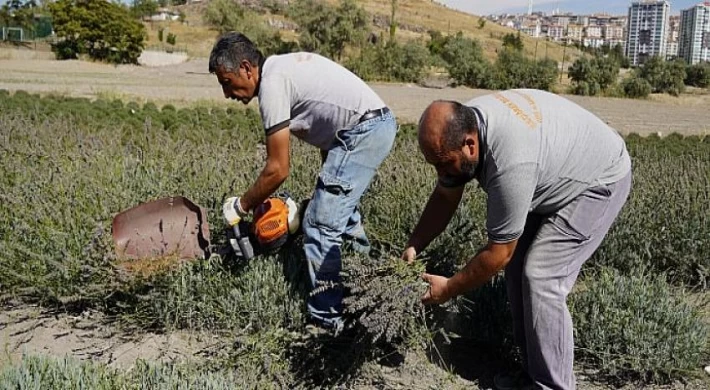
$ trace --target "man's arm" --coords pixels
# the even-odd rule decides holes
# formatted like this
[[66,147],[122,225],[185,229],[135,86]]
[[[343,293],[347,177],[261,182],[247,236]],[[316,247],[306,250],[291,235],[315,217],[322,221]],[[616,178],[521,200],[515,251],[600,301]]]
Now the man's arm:
[[464,186],[453,188],[446,188],[437,184],[428,201],[418,223],[408,241],[403,257],[405,260],[412,261],[417,252],[422,250],[445,229],[459,205],[464,191]]
[[428,304],[443,303],[454,297],[462,294],[472,289],[480,287],[506,266],[512,257],[517,244],[517,240],[506,243],[499,243],[489,242],[486,247],[479,251],[468,263],[463,269],[450,278],[427,274],[422,275],[423,279],[429,283],[430,287],[422,298],[423,303]]
[[266,143],[267,159],[266,164],[256,181],[246,192],[240,199],[242,209],[246,211],[252,210],[263,202],[272,194],[276,191],[289,175],[290,153],[290,141],[289,137],[290,133],[289,128],[286,127],[266,137]]

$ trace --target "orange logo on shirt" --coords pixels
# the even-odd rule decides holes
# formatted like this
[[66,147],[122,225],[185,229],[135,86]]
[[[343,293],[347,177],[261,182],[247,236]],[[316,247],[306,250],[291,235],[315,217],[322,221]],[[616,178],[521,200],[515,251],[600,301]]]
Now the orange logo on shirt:
[[523,97],[528,103],[530,105],[533,112],[534,119],[516,104],[506,97],[501,93],[495,93],[493,97],[505,105],[520,119],[531,129],[535,129],[537,125],[542,123],[542,115],[535,101],[528,95],[518,91],[510,91]]

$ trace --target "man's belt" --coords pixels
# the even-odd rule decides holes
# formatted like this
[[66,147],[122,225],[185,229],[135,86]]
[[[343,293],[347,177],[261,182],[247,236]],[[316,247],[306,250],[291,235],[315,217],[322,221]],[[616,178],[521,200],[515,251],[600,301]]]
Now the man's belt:
[[390,111],[388,107],[384,107],[384,108],[374,110],[370,110],[368,111],[359,119],[358,124],[359,124],[368,120],[380,117],[390,112]]

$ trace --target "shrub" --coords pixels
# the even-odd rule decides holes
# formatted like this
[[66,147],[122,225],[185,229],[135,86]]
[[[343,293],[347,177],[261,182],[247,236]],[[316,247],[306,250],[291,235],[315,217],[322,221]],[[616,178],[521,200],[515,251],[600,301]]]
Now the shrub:
[[478,41],[464,37],[460,31],[455,37],[446,40],[441,49],[437,46],[433,46],[436,51],[441,50],[440,55],[446,63],[446,68],[450,76],[454,79],[455,83],[475,88],[496,88],[492,79],[492,68],[489,61],[484,57],[482,49]]
[[517,31],[517,34],[512,33],[508,33],[504,35],[502,39],[503,43],[503,47],[509,49],[517,51],[522,51],[524,48],[524,44],[521,37],[521,33]]
[[625,96],[631,98],[644,98],[648,97],[651,92],[652,88],[650,84],[644,79],[637,76],[632,76],[627,78],[622,82],[622,86]]
[[702,363],[710,334],[698,310],[687,303],[684,295],[676,292],[666,283],[662,275],[652,275],[641,269],[629,276],[623,276],[613,269],[602,268],[592,276],[587,277],[579,290],[571,295],[571,310],[574,320],[578,360],[584,364],[601,370],[603,374],[623,379],[638,379],[661,382],[682,376],[695,369]]
[[403,45],[396,42],[386,42],[388,43],[367,46],[362,49],[359,56],[348,61],[345,66],[363,79],[369,81],[383,81],[420,82],[426,74],[431,59],[427,50],[424,46],[416,42],[409,42]]
[[585,57],[578,58],[569,69],[569,76],[573,82],[572,92],[579,95],[594,96],[601,92],[605,92],[614,87],[619,71],[619,65],[616,59],[612,57],[605,57],[597,56],[592,59]]
[[655,56],[645,61],[641,67],[637,69],[636,74],[641,78],[645,79],[651,86],[653,93],[667,93],[676,96],[683,92],[685,87],[684,82],[686,76],[685,65],[682,60],[670,61],[665,61],[659,57]]
[[495,64],[496,76],[495,84],[497,89],[528,88],[546,90],[550,91],[557,77],[557,63],[553,60],[545,60],[537,61],[529,59],[520,51],[507,49],[501,52]]
[[380,340],[395,344],[422,341],[422,331],[426,332],[426,325],[425,311],[420,299],[425,290],[422,286],[421,275],[426,269],[421,261],[411,266],[397,257],[373,259],[360,255],[351,255],[344,263],[343,284],[348,294],[344,301],[345,312],[352,322],[348,325],[359,331],[358,342],[375,343]]
[[[245,189],[263,166],[263,156],[255,151],[264,138],[258,112],[233,106],[226,110],[203,107],[158,110],[156,104],[129,104],[62,97],[45,97],[19,92],[0,99],[0,149],[0,189],[0,301],[37,302],[56,309],[93,307],[140,329],[201,329],[218,334],[220,340],[211,352],[220,356],[220,363],[256,371],[260,378],[291,388],[298,363],[312,363],[306,358],[331,348],[305,370],[312,372],[333,361],[344,363],[341,343],[301,343],[307,281],[302,252],[296,242],[276,255],[243,264],[226,258],[197,261],[147,280],[128,280],[115,270],[110,225],[113,215],[140,202],[168,195],[184,195],[206,208],[214,246],[225,244],[220,206],[225,197]],[[590,263],[616,268],[620,275],[635,275],[636,268],[665,273],[671,283],[705,289],[710,281],[710,198],[710,137],[698,138],[629,136],[626,140],[633,161],[634,180],[632,193],[620,216]],[[381,166],[361,204],[365,227],[373,246],[374,260],[399,253],[417,221],[435,181],[435,172],[417,152],[416,126],[406,125],[400,130],[392,153]],[[450,276],[485,242],[485,193],[471,185],[446,231],[421,254],[429,272]],[[489,285],[466,296],[459,304],[444,309],[458,310],[460,329],[498,349],[510,351],[510,332],[503,281],[497,278]],[[321,158],[302,142],[291,143],[291,174],[285,186],[297,200],[310,196]],[[373,291],[388,293],[406,285],[414,274],[395,280],[396,272],[384,265],[375,272],[385,272],[390,285],[377,285]],[[649,298],[659,312],[653,321],[678,312],[682,306]],[[413,294],[394,302],[374,296],[380,302],[397,308],[416,307]],[[666,366],[650,365],[655,372],[682,371],[685,363],[669,361]],[[353,311],[371,309],[358,300],[373,296],[354,296]],[[631,307],[620,293],[616,303],[605,303],[606,307]],[[579,294],[593,276],[586,267]],[[285,375],[283,382],[267,373],[274,369]],[[403,321],[397,333],[416,328]],[[603,348],[622,348],[610,337],[601,341],[614,344]],[[575,307],[586,319],[585,303]],[[683,321],[673,328],[681,338]],[[676,312],[662,313],[674,305]]]
[[27,388],[68,390],[77,389],[111,390],[118,389],[194,389],[233,389],[236,383],[247,383],[255,388],[273,389],[275,381],[282,378],[275,378],[259,364],[247,361],[244,357],[237,362],[238,370],[231,371],[222,369],[202,370],[197,367],[204,368],[204,364],[180,364],[147,362],[139,359],[132,369],[124,371],[99,363],[84,361],[68,357],[58,358],[39,356],[24,356],[20,363],[5,366],[0,373],[0,387],[10,389],[23,389]]
[[706,62],[688,66],[686,70],[687,74],[684,83],[689,86],[693,86],[701,88],[706,88],[710,87],[710,63]]
[[227,0],[216,0],[210,2],[204,10],[204,18],[207,23],[222,33],[232,31],[238,31],[249,37],[266,56],[274,54],[281,54],[295,51],[298,47],[296,43],[284,41],[279,31],[268,26],[261,16],[256,13],[233,1]]
[[346,45],[353,45],[357,46],[363,42],[367,31],[368,17],[366,12],[353,0],[339,0],[339,6],[331,6],[324,2],[313,0],[296,0],[290,7],[288,13],[299,25],[300,36],[299,40],[301,47],[305,50],[319,53],[340,60]]
[[[710,186],[710,144],[694,142],[686,139],[659,138],[656,134],[643,138],[626,140],[632,160],[633,170],[633,187],[628,200],[616,222],[612,227],[603,244],[595,254],[593,263],[611,266],[625,273],[632,273],[635,269],[645,266],[656,272],[665,272],[673,283],[699,288],[706,288],[710,283],[710,256],[710,241],[707,236],[710,225],[710,195],[707,190]],[[667,199],[677,199],[671,203]]]

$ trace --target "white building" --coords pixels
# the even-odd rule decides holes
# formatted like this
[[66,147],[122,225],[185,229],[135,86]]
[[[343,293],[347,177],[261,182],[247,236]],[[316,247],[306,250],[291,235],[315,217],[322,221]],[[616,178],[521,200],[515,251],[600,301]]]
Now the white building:
[[602,26],[596,25],[591,25],[587,27],[586,26],[585,37],[586,38],[595,39],[602,38],[603,36],[603,30]]
[[157,9],[155,14],[151,15],[148,19],[151,21],[175,21],[179,19],[179,13],[165,8]]
[[658,56],[665,57],[668,34],[668,25],[670,10],[670,5],[669,1],[639,0],[641,1],[633,1],[629,8],[628,19],[626,54],[629,59],[632,66],[637,66],[642,64],[649,58],[653,56]]
[[520,30],[521,32],[530,36],[534,38],[539,38],[541,35],[541,28],[540,24],[536,23],[534,24],[521,26]]
[[556,41],[560,41],[564,38],[565,34],[565,29],[563,26],[555,25],[551,25],[547,26],[547,36],[548,36],[550,40]]
[[623,40],[624,36],[624,30],[623,26],[609,24],[603,27],[603,34],[605,39],[609,41],[614,40]]
[[678,55],[690,64],[696,64],[702,61],[710,61],[710,2],[697,5],[689,9],[683,10],[681,12],[680,32],[678,46]]

